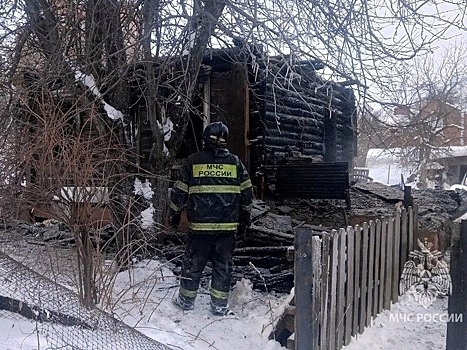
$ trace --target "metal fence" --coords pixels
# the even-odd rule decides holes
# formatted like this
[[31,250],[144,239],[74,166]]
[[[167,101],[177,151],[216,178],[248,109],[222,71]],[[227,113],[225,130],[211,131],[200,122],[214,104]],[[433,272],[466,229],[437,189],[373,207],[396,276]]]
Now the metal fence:
[[90,350],[123,350],[127,349],[150,350],[171,350],[167,346],[152,339],[132,328],[96,307],[88,308],[81,304],[77,295],[72,291],[48,279],[0,252],[0,318],[23,318],[36,321],[35,331],[41,341],[47,344],[39,344],[41,349]]

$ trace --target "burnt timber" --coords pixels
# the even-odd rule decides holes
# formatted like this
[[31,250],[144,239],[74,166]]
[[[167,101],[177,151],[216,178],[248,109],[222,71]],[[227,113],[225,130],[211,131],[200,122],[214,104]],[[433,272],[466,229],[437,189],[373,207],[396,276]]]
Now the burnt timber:
[[[318,73],[319,63],[310,61],[302,62],[289,62],[283,59],[263,57],[261,53],[252,49],[247,57],[241,52],[235,56],[222,50],[218,50],[209,55],[210,59],[203,62],[210,67],[213,79],[219,74],[242,68],[246,70],[248,97],[244,100],[236,101],[241,104],[248,103],[247,118],[237,117],[227,121],[244,121],[246,133],[248,137],[247,152],[242,151],[242,147],[233,148],[234,153],[247,155],[247,159],[242,159],[248,166],[256,185],[264,176],[268,186],[274,182],[276,166],[297,158],[304,158],[314,162],[347,162],[352,169],[355,150],[356,110],[355,99],[352,89],[343,85],[323,79]],[[219,85],[224,92],[224,98],[230,98],[229,90],[232,85],[232,79]],[[211,118],[218,119],[219,115],[211,114]],[[229,116],[229,111],[225,109],[224,114]],[[211,99],[211,104],[216,101]]]
[[[203,127],[210,121],[223,121],[229,126],[231,133],[228,144],[231,151],[239,156],[249,169],[253,182],[258,187],[263,180],[267,186],[274,182],[276,166],[288,161],[292,158],[305,158],[315,162],[348,162],[350,170],[353,166],[353,158],[355,153],[356,107],[355,99],[352,89],[344,84],[326,80],[319,75],[317,70],[322,67],[322,63],[315,61],[295,61],[290,58],[269,57],[257,47],[248,46],[213,50],[206,53],[198,81],[197,94],[193,102],[192,114],[189,127],[182,149],[178,151],[177,158],[182,159],[199,149]],[[133,104],[131,114],[139,134],[135,135],[141,155],[141,166],[146,169],[150,168],[145,163],[149,158],[149,152],[152,141],[151,132],[143,99]],[[177,114],[167,110],[165,114],[171,116],[173,124],[177,125]]]

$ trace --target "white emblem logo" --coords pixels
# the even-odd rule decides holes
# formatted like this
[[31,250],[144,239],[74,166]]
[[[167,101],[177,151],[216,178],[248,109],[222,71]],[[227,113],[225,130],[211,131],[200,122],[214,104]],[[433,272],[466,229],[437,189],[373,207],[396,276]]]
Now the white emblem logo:
[[444,296],[451,294],[452,284],[448,266],[446,262],[442,260],[443,254],[437,250],[431,250],[433,244],[425,239],[423,244],[419,239],[418,244],[421,250],[415,250],[409,253],[409,256],[412,260],[407,261],[404,265],[399,285],[399,294],[401,295],[408,291],[412,294],[415,298],[423,307],[427,308],[435,301],[437,297]]

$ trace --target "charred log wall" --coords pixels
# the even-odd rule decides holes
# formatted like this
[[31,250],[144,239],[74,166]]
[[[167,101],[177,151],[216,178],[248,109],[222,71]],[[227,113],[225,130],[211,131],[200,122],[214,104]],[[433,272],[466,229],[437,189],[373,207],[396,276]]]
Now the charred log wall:
[[337,128],[337,135],[336,142],[337,146],[336,153],[336,161],[345,161],[349,163],[349,168],[353,168],[353,159],[356,153],[356,104],[354,93],[351,89],[335,84],[334,89],[335,94],[333,95],[332,104],[335,116],[337,120],[336,124]]
[[325,81],[317,74],[313,66],[309,64],[297,67],[292,79],[289,71],[278,65],[269,67],[259,74],[250,74],[250,84],[251,88],[250,103],[251,116],[250,121],[251,156],[252,172],[272,176],[276,165],[284,162],[295,156],[310,158],[314,161],[347,162],[352,168],[355,139],[355,98],[352,90],[336,83]]
[[[232,128],[235,123],[242,124],[241,119],[246,123],[245,127],[249,143],[244,149],[240,146],[234,147],[248,165],[253,178],[293,156],[305,157],[318,161],[347,161],[352,168],[355,140],[355,99],[351,89],[337,83],[324,80],[316,71],[317,67],[316,62],[303,62],[293,63],[282,59],[266,58],[261,48],[250,46],[248,50],[243,47],[215,50],[206,55],[203,64],[211,68],[211,77],[225,76],[223,83],[232,85],[230,77],[235,70],[247,72],[249,88],[243,99],[233,97],[229,92],[225,97],[227,90],[219,91],[217,100],[227,102],[223,104],[211,103],[212,118],[222,114],[230,118],[229,123]],[[141,146],[140,153],[146,158],[152,144],[150,137],[151,131],[143,127],[140,132]],[[232,133],[231,143],[245,142],[244,134],[237,130]],[[242,112],[237,105],[248,103]],[[140,110],[137,114],[147,119]]]

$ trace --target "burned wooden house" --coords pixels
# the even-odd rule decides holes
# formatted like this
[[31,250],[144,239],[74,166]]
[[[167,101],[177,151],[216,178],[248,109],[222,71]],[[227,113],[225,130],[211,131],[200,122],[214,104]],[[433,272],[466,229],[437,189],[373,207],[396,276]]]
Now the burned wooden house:
[[[199,149],[203,127],[213,121],[224,121],[230,129],[229,149],[240,157],[249,169],[253,181],[260,193],[275,187],[277,166],[299,162],[303,164],[331,163],[338,162],[345,164],[345,169],[352,169],[355,148],[356,110],[355,99],[352,89],[344,84],[325,80],[317,71],[323,67],[322,63],[315,61],[301,61],[295,62],[287,58],[276,58],[266,57],[257,50],[233,49],[213,50],[205,56],[198,82],[198,94],[194,101],[194,108],[200,112],[192,116],[186,137],[178,156],[183,158]],[[138,111],[133,114],[139,127],[139,147],[142,158],[141,166],[145,168],[144,160],[149,158],[150,146],[152,142],[151,132],[143,106],[135,105]]]
[[[197,82],[196,93],[193,99],[187,131],[177,155],[180,160],[200,149],[202,132],[205,126],[211,121],[224,121],[230,129],[229,147],[248,167],[259,196],[276,191],[293,194],[307,194],[303,189],[307,182],[301,182],[302,177],[319,184],[322,179],[337,179],[341,185],[340,194],[348,187],[348,170],[353,164],[355,136],[355,99],[351,89],[342,84],[325,80],[317,73],[323,64],[315,61],[294,61],[288,58],[268,58],[257,49],[238,48],[214,50],[205,56]],[[63,99],[63,89],[50,89],[51,103],[42,105],[54,106],[53,114],[47,111],[49,123],[52,115],[68,116],[60,130],[75,130],[69,135],[61,135],[50,162],[44,165],[37,162],[31,165],[28,174],[38,173],[41,177],[48,180],[45,198],[49,198],[58,188],[107,188],[109,176],[95,176],[103,173],[101,168],[110,169],[116,166],[102,165],[100,153],[105,153],[117,143],[109,140],[108,135],[117,133],[102,132],[95,134],[100,130],[111,130],[117,124],[104,117],[100,99],[84,104],[90,108],[75,108],[87,101],[85,92],[70,94],[72,104]],[[148,96],[147,91],[141,91],[142,84],[135,80],[132,90],[128,122],[132,126],[131,145],[137,153],[140,168],[149,170],[154,140],[153,129],[148,117],[147,102],[142,96]],[[85,178],[80,166],[70,167],[67,162],[76,161],[81,157],[73,153],[78,139],[76,135],[89,135],[86,154],[92,153]],[[320,168],[317,174],[313,173],[317,164],[337,163],[346,165],[342,168],[328,167]],[[165,113],[177,112],[177,100],[171,100]],[[45,155],[37,159],[47,161],[46,153],[36,149],[30,152]],[[66,175],[67,180],[57,184],[56,177]],[[293,175],[298,176],[295,181],[286,181]],[[164,94],[163,88],[158,88],[157,95]],[[29,180],[29,184],[38,183],[37,176],[35,181]],[[135,69],[129,73],[136,78]],[[70,174],[64,174],[64,169],[69,169]],[[99,140],[106,144],[96,146]],[[330,197],[327,192],[323,197]],[[281,186],[288,183],[289,187]]]

